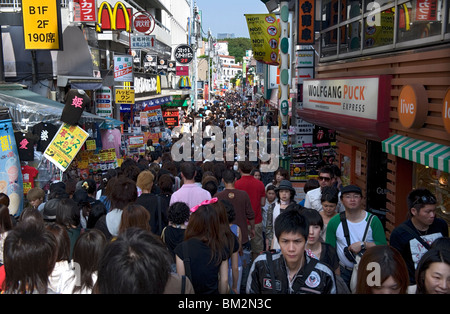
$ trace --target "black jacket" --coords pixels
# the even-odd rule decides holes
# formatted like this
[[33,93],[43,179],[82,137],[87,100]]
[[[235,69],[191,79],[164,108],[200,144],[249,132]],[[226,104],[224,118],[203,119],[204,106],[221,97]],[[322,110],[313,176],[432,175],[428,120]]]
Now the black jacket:
[[289,282],[286,264],[283,256],[279,250],[275,253],[270,253],[272,258],[273,272],[276,280],[272,280],[267,251],[256,258],[250,270],[246,288],[247,294],[333,294],[337,293],[336,288],[336,284],[334,272],[327,266],[317,260],[304,256],[306,262],[305,266],[301,268],[294,279],[291,287],[289,287]]

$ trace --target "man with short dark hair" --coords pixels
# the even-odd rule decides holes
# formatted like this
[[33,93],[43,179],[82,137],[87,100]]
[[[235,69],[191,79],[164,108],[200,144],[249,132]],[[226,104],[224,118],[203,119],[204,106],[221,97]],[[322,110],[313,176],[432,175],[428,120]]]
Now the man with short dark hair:
[[[249,238],[249,231],[252,238],[253,238],[255,230],[254,231],[255,226],[254,225],[255,215],[252,209],[251,202],[247,192],[240,190],[235,188],[235,183],[236,179],[234,171],[226,168],[222,174],[222,180],[224,181],[225,189],[221,192],[216,193],[216,197],[220,200],[227,200],[233,205],[236,215],[234,223],[238,225],[241,230],[242,236],[242,245],[244,245],[248,242]],[[247,220],[250,226],[250,230],[247,229]]]
[[202,201],[211,199],[210,193],[206,190],[202,188],[195,183],[196,168],[194,163],[189,161],[185,161],[180,166],[182,181],[183,179],[183,184],[180,189],[174,192],[171,197],[169,206],[176,202],[184,202],[191,208],[201,203]]
[[250,174],[253,167],[252,163],[249,161],[239,161],[239,170],[241,174],[241,178],[235,182],[235,188],[246,192],[250,198],[252,208],[255,214],[255,218],[254,237],[250,240],[251,244],[252,256],[254,260],[264,249],[264,244],[262,232],[263,232],[262,221],[262,211],[261,207],[265,205],[265,188],[262,181],[256,179]]
[[[326,186],[333,186],[335,182],[335,177],[333,169],[329,166],[323,166],[319,171],[319,175],[317,179],[319,182],[319,187],[315,189],[311,190],[306,193],[305,198],[304,207],[314,209],[320,212],[323,210],[321,201],[322,189]],[[336,208],[337,212],[341,212],[343,209],[341,202],[339,202]]]
[[347,284],[350,288],[350,282],[355,262],[354,257],[359,254],[362,255],[366,248],[377,245],[387,245],[384,229],[378,217],[367,212],[363,207],[363,197],[361,189],[357,186],[353,185],[348,185],[342,188],[340,199],[346,211],[331,218],[327,226],[326,237],[326,243],[330,244],[336,249],[339,260],[341,277]]
[[249,294],[273,294],[277,293],[288,294],[335,294],[337,290],[334,272],[326,265],[317,260],[306,255],[305,248],[309,232],[309,225],[305,217],[296,209],[291,209],[285,211],[278,216],[275,221],[275,234],[280,244],[280,251],[273,253],[269,251],[258,256],[251,267],[247,283],[246,292]]
[[400,252],[404,259],[408,268],[409,276],[411,285],[415,284],[415,270],[421,258],[428,250],[432,242],[441,237],[448,237],[448,226],[445,220],[436,217],[436,208],[437,202],[436,198],[429,190],[420,188],[411,191],[407,197],[407,202],[410,218],[402,223],[392,231],[390,238],[390,245],[395,248]]

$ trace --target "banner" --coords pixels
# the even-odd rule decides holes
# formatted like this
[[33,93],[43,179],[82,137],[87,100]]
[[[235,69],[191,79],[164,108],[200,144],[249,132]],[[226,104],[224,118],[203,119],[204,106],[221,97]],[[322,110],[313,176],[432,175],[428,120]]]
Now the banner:
[[49,145],[44,153],[44,156],[63,172],[67,169],[89,136],[87,132],[78,126],[74,126],[67,124],[63,124]]
[[0,193],[7,194],[10,200],[9,211],[11,215],[19,216],[23,208],[23,200],[24,196],[23,191],[23,179],[21,171],[21,166],[13,130],[12,119],[0,120],[0,142],[1,146],[0,157]]
[[279,47],[280,29],[275,14],[245,14],[246,18],[250,37],[252,44],[253,54],[255,59],[263,63],[271,65],[278,65],[278,53]]

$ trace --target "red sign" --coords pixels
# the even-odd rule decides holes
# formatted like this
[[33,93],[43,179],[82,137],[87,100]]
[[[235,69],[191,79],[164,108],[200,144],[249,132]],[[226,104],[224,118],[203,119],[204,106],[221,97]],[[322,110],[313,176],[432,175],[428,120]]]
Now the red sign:
[[96,22],[96,0],[78,0],[80,13],[80,22]]
[[416,0],[416,21],[436,21],[437,15],[437,0]]
[[176,75],[179,76],[189,76],[189,66],[176,66]]
[[164,111],[163,114],[163,118],[165,123],[167,127],[171,128],[179,125],[179,114],[178,110],[176,111]]
[[152,16],[151,15],[146,13],[147,14],[141,14],[135,17],[133,22],[134,26],[134,29],[139,32],[142,33],[150,34],[153,30],[155,26],[155,22]]

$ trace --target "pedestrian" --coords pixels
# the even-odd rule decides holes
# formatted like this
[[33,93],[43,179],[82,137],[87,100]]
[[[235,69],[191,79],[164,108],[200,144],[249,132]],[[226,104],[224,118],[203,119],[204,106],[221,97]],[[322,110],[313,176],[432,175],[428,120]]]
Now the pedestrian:
[[377,245],[383,245],[387,244],[383,227],[379,218],[365,211],[362,205],[362,191],[358,186],[352,185],[348,185],[341,189],[341,201],[346,211],[331,218],[327,226],[326,243],[330,244],[336,249],[339,260],[341,277],[350,288],[350,283],[354,266],[356,262],[356,255],[362,255],[367,248]]
[[[232,259],[229,260],[228,280],[230,291],[235,294],[240,294],[240,289],[242,277],[242,270],[243,272],[242,264],[243,264],[241,256],[242,256],[242,233],[240,227],[234,223],[236,215],[233,204],[229,201],[224,199],[219,201],[223,203],[226,210],[226,212],[230,229],[236,237],[239,244],[239,248],[238,252],[233,254]],[[237,263],[233,258],[235,257],[237,258]]]
[[273,210],[276,205],[277,198],[275,190],[275,186],[270,185],[266,187],[266,199],[265,204],[262,208],[263,224],[263,234],[265,245],[265,250],[269,250],[272,241],[273,235],[273,227],[268,228],[273,225],[273,221],[268,225],[268,217],[273,217]]
[[225,200],[230,202],[234,208],[235,216],[234,223],[238,226],[241,231],[242,246],[250,249],[250,244],[249,239],[254,237],[255,229],[254,221],[255,217],[255,214],[252,208],[251,201],[247,193],[247,192],[235,188],[236,179],[234,171],[228,169],[223,171],[222,175],[222,179],[224,183],[224,190],[214,195],[220,200]]
[[121,220],[119,227],[119,234],[124,232],[127,228],[133,227],[140,228],[151,232],[150,221],[150,214],[147,209],[143,206],[135,203],[130,203],[123,208]]
[[[130,203],[134,203],[137,198],[137,192],[136,183],[130,179],[122,176],[112,182],[114,183],[111,187],[111,193],[109,194],[111,198],[111,210],[105,215],[101,217],[96,223],[95,228],[103,232],[105,236],[108,241],[118,236],[119,232],[119,228],[121,220],[123,208]],[[108,182],[108,191],[110,187]]]
[[3,254],[4,242],[9,232],[13,229],[13,225],[11,217],[9,211],[8,207],[2,204],[0,206],[0,264],[3,264],[3,259],[4,261]]
[[48,278],[52,271],[56,261],[57,243],[54,235],[41,224],[35,224],[23,222],[12,229],[5,240],[4,247],[4,260],[5,280],[2,286],[3,293],[14,294],[31,294],[35,293],[42,294],[50,294],[57,293],[48,287]]
[[416,273],[416,281],[417,285],[416,294],[450,294],[450,249],[448,248],[432,248],[424,254],[419,262]]
[[180,167],[181,175],[183,182],[181,188],[174,192],[171,197],[169,206],[176,202],[180,201],[185,202],[190,209],[205,200],[211,200],[211,194],[196,184],[195,178],[197,171],[194,163],[189,161],[184,161]]
[[289,178],[289,172],[285,169],[281,167],[279,167],[274,173],[274,177],[272,181],[264,187],[268,188],[266,186],[273,185],[276,187],[278,187],[283,180],[288,180]]
[[232,243],[222,237],[223,232],[219,220],[219,213],[216,207],[223,206],[216,197],[212,199],[204,201],[198,206],[191,208],[191,214],[188,225],[185,232],[185,240],[175,248],[176,260],[176,267],[178,275],[185,275],[191,280],[196,294],[223,294],[228,292],[228,261],[234,248],[230,250],[234,245],[234,238]]
[[251,294],[306,294],[310,293],[315,294],[335,294],[337,290],[334,273],[329,267],[318,260],[310,257],[306,255],[305,250],[309,230],[309,226],[305,217],[296,209],[290,209],[280,214],[275,221],[275,234],[280,244],[280,250],[275,253],[267,251],[256,258],[251,268],[247,283],[246,293]]
[[73,280],[75,273],[70,264],[70,255],[71,245],[68,233],[65,227],[56,223],[49,223],[46,227],[55,237],[57,245],[56,248],[56,262],[52,271],[48,278],[49,284],[48,288],[57,293],[64,294],[71,294],[73,290],[75,283]]
[[368,248],[362,257],[358,267],[356,290],[355,294],[407,294],[409,283],[409,277],[406,265],[400,253],[394,248],[388,245],[379,245]]
[[163,294],[170,275],[170,256],[165,246],[153,244],[156,236],[145,230],[137,228],[128,228],[125,232],[120,234],[115,240],[107,244],[100,259],[98,270],[98,277],[93,289],[93,293],[100,294]]
[[406,264],[408,268],[410,283],[412,285],[416,284],[415,277],[415,272],[417,265],[421,258],[430,247],[435,240],[441,237],[448,237],[448,226],[445,220],[436,217],[436,210],[437,202],[436,197],[427,189],[419,188],[411,191],[407,197],[407,202],[410,218],[403,222],[392,231],[390,238],[390,245],[397,249],[401,254],[405,260]]
[[152,193],[152,189],[154,181],[154,176],[151,171],[146,170],[139,173],[136,184],[141,190],[142,194],[137,198],[136,203],[137,204],[142,206],[148,211],[150,220],[149,219],[149,224],[153,233],[160,236],[162,231],[167,224],[167,210],[168,206],[167,198],[163,198],[156,194]]
[[80,225],[80,213],[79,208],[77,204],[73,199],[68,198],[60,199],[56,211],[56,223],[57,223],[64,227],[68,234],[70,241],[70,249],[69,260],[72,260],[73,248],[76,241],[81,233],[82,229]]
[[73,254],[73,259],[74,265],[79,265],[76,269],[79,273],[75,274],[73,278],[71,279],[75,281],[72,293],[75,294],[91,294],[97,279],[98,266],[99,262],[107,243],[106,239],[103,233],[96,229],[92,229],[86,231],[80,235],[75,244]]
[[[316,179],[308,179],[305,184],[303,188],[303,189],[305,196],[310,191],[314,189],[316,189],[320,187],[319,181]],[[303,198],[298,204],[304,207],[305,203],[305,198]]]
[[[255,215],[254,222],[254,237],[250,241],[253,261],[264,249],[263,237],[262,212],[261,207],[265,205],[265,188],[262,181],[256,179],[250,174],[253,167],[252,163],[249,161],[240,161],[238,165],[241,178],[235,182],[235,188],[247,192],[250,199],[251,205]],[[252,228],[251,224],[249,228]]]
[[339,201],[339,191],[333,186],[327,186],[323,188],[321,195],[321,202],[323,210],[319,212],[323,220],[323,225],[321,237],[324,242],[325,240],[327,227],[330,220],[333,217],[337,214],[337,208]]
[[309,231],[306,246],[305,248],[307,256],[317,259],[323,263],[328,265],[335,273],[336,275],[340,275],[339,268],[339,260],[336,251],[334,247],[327,243],[323,242],[321,236],[323,228],[323,220],[320,214],[316,210],[312,209],[304,208],[301,212],[302,214],[307,220],[309,224]]
[[[329,166],[324,166],[319,170],[319,174],[318,179],[320,187],[309,191],[305,196],[305,202],[304,207],[314,209],[318,211],[322,210],[321,198],[322,190],[325,186],[333,186],[335,182],[335,178],[333,169]],[[343,211],[341,202],[339,202],[337,207],[337,211],[339,212]]]
[[275,189],[276,194],[277,198],[277,201],[273,209],[273,212],[271,216],[268,216],[268,229],[272,229],[272,232],[270,232],[269,236],[271,239],[271,244],[270,248],[275,250],[280,248],[277,238],[272,236],[275,233],[274,228],[275,221],[279,214],[286,210],[287,207],[292,204],[296,204],[294,200],[296,192],[292,185],[292,183],[288,180],[282,180],[279,185]]
[[43,206],[41,206],[41,204],[43,204],[45,197],[45,191],[42,189],[38,187],[34,187],[29,190],[26,196],[29,203],[32,208],[38,209],[40,205],[42,210],[43,210]]
[[169,222],[167,227],[165,227],[161,235],[162,240],[166,245],[175,262],[175,255],[174,251],[175,247],[183,241],[185,234],[185,232],[190,215],[190,209],[185,202],[175,202],[169,207],[168,212],[168,220]]

